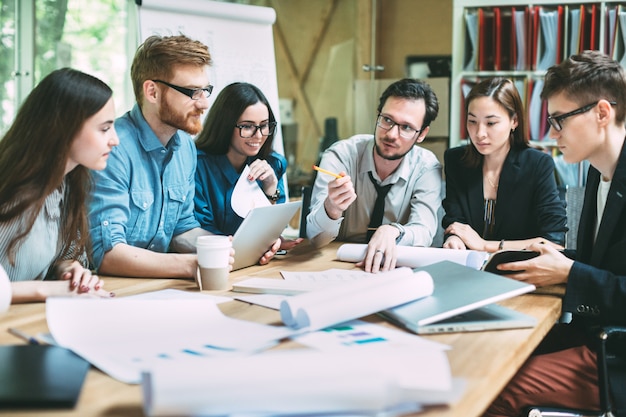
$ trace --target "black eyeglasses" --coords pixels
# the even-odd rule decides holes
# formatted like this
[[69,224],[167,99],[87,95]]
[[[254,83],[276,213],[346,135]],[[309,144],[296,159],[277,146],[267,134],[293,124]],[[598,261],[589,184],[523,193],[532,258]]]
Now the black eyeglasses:
[[243,138],[250,138],[256,135],[257,131],[260,131],[262,136],[268,136],[274,133],[277,122],[270,122],[265,124],[257,125],[246,123],[241,124],[234,126],[240,130],[240,136]]
[[379,114],[377,120],[376,124],[381,128],[387,131],[391,130],[394,126],[398,126],[398,130],[401,137],[405,139],[412,139],[424,129],[416,129],[406,124],[399,124],[389,117]]
[[198,100],[201,98],[206,98],[210,97],[213,89],[213,85],[208,85],[207,87],[201,88],[191,89],[179,86],[169,83],[165,81],[156,79],[157,80],[151,80],[156,83],[160,83],[165,85],[187,96],[193,100]]
[[[551,127],[555,129],[557,132],[562,130],[562,121],[567,118],[580,114],[582,114],[590,110],[596,106],[600,101],[596,101],[567,113],[556,116],[548,116],[547,120]],[[615,105],[618,103],[610,101],[609,104]]]

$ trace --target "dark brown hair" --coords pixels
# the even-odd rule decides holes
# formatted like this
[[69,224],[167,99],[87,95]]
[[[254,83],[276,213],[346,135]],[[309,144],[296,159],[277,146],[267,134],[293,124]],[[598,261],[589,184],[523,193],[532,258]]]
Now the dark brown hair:
[[[528,141],[526,117],[521,99],[518,91],[512,81],[505,78],[498,77],[487,79],[480,82],[473,87],[465,99],[465,112],[468,113],[469,106],[474,99],[482,97],[488,97],[492,99],[503,108],[511,119],[516,118],[518,123],[516,129],[511,133],[509,138],[511,149],[523,149],[529,147]],[[472,167],[477,167],[481,165],[483,160],[483,155],[479,153],[471,142],[466,146],[464,155],[462,159],[467,166]]]
[[577,55],[573,55],[559,64],[549,68],[545,76],[545,83],[540,97],[545,100],[557,94],[562,93],[570,100],[582,106],[604,99],[615,102],[616,121],[623,124],[626,120],[626,81],[624,69],[619,63],[603,53],[598,51],[588,50]]
[[[208,114],[202,131],[196,139],[196,148],[210,154],[223,155],[228,152],[233,135],[233,131],[240,117],[248,107],[260,102],[264,104],[268,110],[270,123],[276,123],[275,116],[266,97],[259,88],[251,84],[243,82],[236,82],[227,86],[219,93]],[[275,134],[275,130],[267,139],[257,154],[256,158],[265,159],[270,155]]]
[[33,89],[20,108],[13,123],[0,142],[0,222],[9,222],[24,216],[24,226],[8,245],[9,259],[13,262],[14,251],[20,241],[28,235],[47,197],[62,185],[65,177],[66,185],[64,198],[63,218],[60,236],[63,246],[61,253],[62,258],[70,252],[81,253],[86,249],[88,240],[88,223],[85,206],[91,183],[88,169],[80,165],[65,175],[66,163],[73,142],[87,120],[102,109],[112,96],[112,90],[102,81],[90,75],[68,68],[63,68],[50,73]]
[[377,111],[380,113],[386,102],[389,97],[395,97],[415,100],[424,99],[426,109],[424,117],[423,124],[420,129],[427,127],[435,120],[438,114],[439,106],[436,95],[428,84],[420,80],[414,79],[406,78],[395,82],[388,86],[379,99],[379,103]]

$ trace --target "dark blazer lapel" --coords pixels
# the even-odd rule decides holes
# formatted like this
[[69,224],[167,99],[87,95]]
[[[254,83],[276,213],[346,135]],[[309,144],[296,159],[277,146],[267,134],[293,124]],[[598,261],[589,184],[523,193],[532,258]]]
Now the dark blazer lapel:
[[[612,180],[611,186],[608,195],[604,212],[610,215],[603,216],[597,238],[593,247],[591,262],[592,265],[599,265],[607,250],[612,234],[616,231],[617,223],[624,208],[626,201],[626,148],[623,148],[614,174]],[[596,192],[594,195],[597,195],[597,185]]]
[[586,263],[590,262],[592,252],[594,244],[593,240],[596,214],[596,199],[600,173],[592,166],[590,166],[587,177],[587,182],[585,188],[585,194],[578,231],[576,251],[578,253],[576,259]]
[[478,168],[471,170],[467,179],[470,215],[471,224],[481,225],[481,228],[477,231],[479,235],[482,235],[482,230],[484,227],[484,194],[483,190],[482,167],[478,167]]
[[[497,194],[497,199],[495,213],[497,219],[506,219],[511,217],[506,213],[516,213],[518,209],[515,206],[515,186],[519,180],[521,169],[519,161],[519,152],[511,148],[504,162],[500,176]],[[496,222],[495,233],[499,234],[503,226],[502,222]]]

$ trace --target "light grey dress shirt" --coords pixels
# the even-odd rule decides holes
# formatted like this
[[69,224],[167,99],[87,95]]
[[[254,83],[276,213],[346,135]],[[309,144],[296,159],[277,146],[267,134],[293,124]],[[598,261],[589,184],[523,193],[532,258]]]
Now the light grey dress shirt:
[[393,184],[385,199],[385,210],[382,225],[396,222],[405,226],[406,232],[399,244],[410,246],[430,246],[437,230],[437,213],[441,205],[442,167],[434,154],[429,150],[416,146],[405,156],[396,170],[381,183],[374,166],[373,152],[374,140],[373,135],[357,135],[338,142],[324,152],[319,167],[337,173],[344,171],[351,177],[357,195],[356,199],[338,220],[329,219],[323,205],[328,193],[327,184],[335,178],[318,172],[312,194],[311,210],[307,218],[307,236],[315,246],[321,247],[336,239],[341,241],[365,243],[367,229],[376,198],[376,189],[368,177],[368,172],[372,171],[374,177],[380,185]]

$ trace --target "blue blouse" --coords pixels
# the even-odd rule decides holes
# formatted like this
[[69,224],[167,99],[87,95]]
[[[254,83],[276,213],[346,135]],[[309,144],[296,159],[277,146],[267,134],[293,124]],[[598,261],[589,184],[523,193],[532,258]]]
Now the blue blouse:
[[[198,149],[198,156],[196,173],[195,208],[195,215],[202,228],[214,234],[227,235],[233,235],[244,219],[234,212],[231,205],[232,193],[240,175],[231,164],[226,155],[218,155],[208,154]],[[281,192],[277,203],[284,203],[286,199],[284,185],[282,178],[286,170],[287,162],[285,157],[273,151],[266,160],[273,169],[278,179],[278,188]],[[246,162],[249,166],[256,158],[251,156]],[[256,182],[261,186],[261,180]]]

